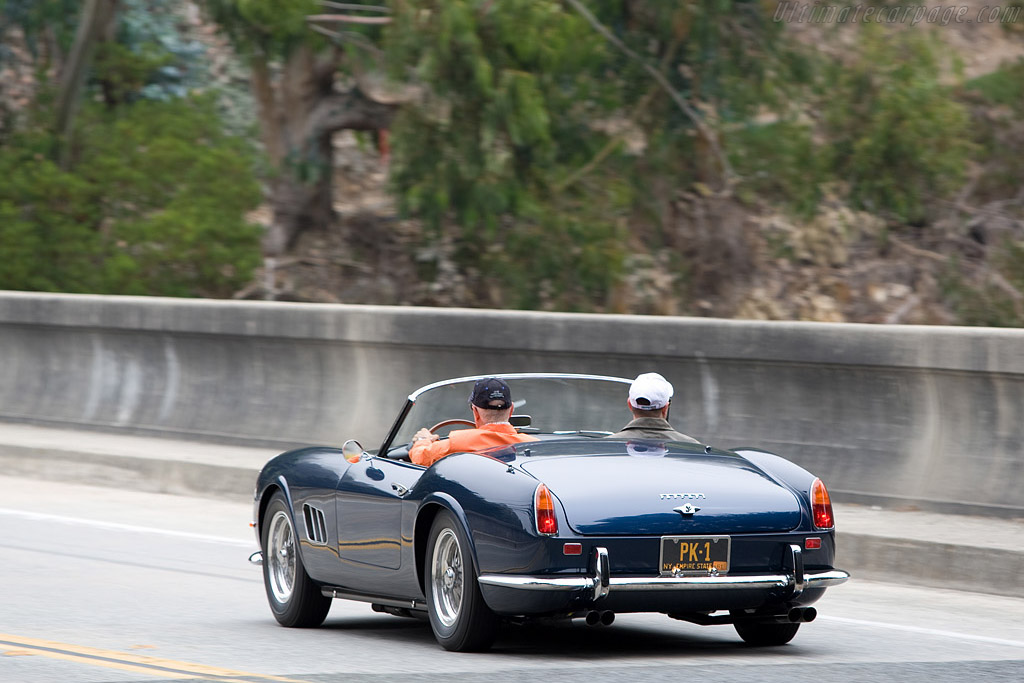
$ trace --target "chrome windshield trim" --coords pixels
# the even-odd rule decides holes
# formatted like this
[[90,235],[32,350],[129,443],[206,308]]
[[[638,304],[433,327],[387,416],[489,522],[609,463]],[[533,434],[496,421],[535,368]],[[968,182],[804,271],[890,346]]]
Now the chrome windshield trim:
[[414,391],[408,396],[409,400],[415,402],[419,396],[428,391],[448,385],[477,380],[489,377],[496,377],[507,380],[532,379],[572,379],[609,381],[630,385],[633,380],[619,377],[598,375],[566,373],[494,373],[481,375],[467,376],[439,381],[422,387]]
[[492,373],[481,375],[467,376],[439,381],[423,386],[409,394],[398,416],[393,423],[377,453],[386,457],[407,417],[420,396],[431,390],[450,385],[482,379],[488,377],[497,377],[514,380],[527,379],[565,379],[605,381],[629,385],[634,381],[620,377],[597,375],[570,373]]

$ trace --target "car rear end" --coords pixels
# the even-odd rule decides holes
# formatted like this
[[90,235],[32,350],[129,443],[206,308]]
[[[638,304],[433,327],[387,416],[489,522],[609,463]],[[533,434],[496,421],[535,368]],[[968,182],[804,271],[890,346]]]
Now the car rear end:
[[806,612],[799,611],[820,598],[826,587],[844,582],[848,574],[833,567],[835,549],[833,516],[824,484],[811,478],[806,491],[774,477],[735,452],[711,452],[700,446],[665,445],[592,441],[581,443],[541,443],[521,452],[515,464],[537,480],[532,512],[537,544],[529,565],[538,571],[483,573],[479,580],[487,604],[498,613],[521,614],[658,611],[700,622],[718,610],[800,619]]

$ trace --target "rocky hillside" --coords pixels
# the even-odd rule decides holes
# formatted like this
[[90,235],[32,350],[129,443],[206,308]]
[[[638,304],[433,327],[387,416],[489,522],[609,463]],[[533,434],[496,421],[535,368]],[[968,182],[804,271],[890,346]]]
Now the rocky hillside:
[[[897,26],[887,30],[927,32],[955,57],[947,62],[945,79],[952,95],[967,105],[977,144],[990,145],[995,152],[970,165],[965,182],[952,199],[930,198],[926,220],[914,225],[849,207],[839,187],[825,193],[812,217],[796,217],[767,198],[722,197],[701,186],[678,188],[662,199],[664,221],[658,249],[650,249],[649,226],[631,224],[625,271],[600,311],[764,319],[926,324],[1013,324],[1024,320],[1024,285],[1011,274],[1024,272],[1024,259],[1010,245],[1024,243],[1024,124],[1019,110],[993,99],[986,78],[994,73],[1000,80],[1024,55],[1023,17],[1019,25],[979,24]],[[305,233],[291,256],[269,265],[240,296],[357,303],[456,306],[506,306],[509,302],[471,273],[460,272],[453,259],[455,245],[444,242],[427,247],[418,222],[400,219],[387,192],[387,167],[376,150],[347,134],[338,137],[337,198],[338,223],[329,229]],[[852,49],[859,26],[792,23],[785,28],[794,39],[841,56]],[[974,1],[966,7],[971,17],[984,6]],[[685,273],[678,270],[680,260],[690,265]]]
[[[631,217],[626,230],[625,261],[617,283],[595,310],[609,312],[737,318],[923,324],[1024,325],[1024,155],[1024,15],[1012,24],[982,22],[885,26],[886,32],[918,31],[941,44],[944,86],[969,115],[970,143],[977,151],[957,192],[928,197],[925,218],[911,222],[854,207],[842,179],[825,188],[812,211],[795,212],[768,193],[716,193],[701,185],[657,189],[658,226],[648,217]],[[457,264],[458,245],[427,231],[418,221],[401,218],[388,189],[388,163],[369,138],[346,133],[336,136],[336,223],[305,232],[289,255],[268,261],[235,296],[239,298],[406,305],[503,307],[514,303],[476,270]],[[253,123],[245,69],[232,54],[230,46],[190,3],[184,3],[179,27],[187,39],[203,44],[209,68],[196,82],[225,94],[222,111],[232,130],[244,130]],[[784,26],[787,38],[841,60],[853,59],[863,25],[791,21]],[[36,80],[21,44],[8,40],[0,74],[0,95],[6,111],[20,112],[35,97]],[[540,307],[552,309],[559,305],[538,283]],[[987,3],[969,0],[965,17],[975,19]],[[269,226],[271,214],[265,207],[251,214],[250,220]],[[815,123],[824,116],[820,111],[803,111],[802,118]]]

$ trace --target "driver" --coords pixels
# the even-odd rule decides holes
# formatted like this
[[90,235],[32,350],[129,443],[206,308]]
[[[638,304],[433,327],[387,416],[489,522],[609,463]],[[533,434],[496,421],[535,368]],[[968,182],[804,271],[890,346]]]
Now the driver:
[[446,440],[440,440],[437,435],[423,427],[415,433],[409,454],[412,463],[428,466],[450,453],[479,451],[492,447],[522,442],[537,441],[535,437],[518,433],[509,421],[513,408],[511,392],[506,382],[499,378],[489,377],[478,380],[475,384],[469,399],[476,427],[472,429],[453,430]]

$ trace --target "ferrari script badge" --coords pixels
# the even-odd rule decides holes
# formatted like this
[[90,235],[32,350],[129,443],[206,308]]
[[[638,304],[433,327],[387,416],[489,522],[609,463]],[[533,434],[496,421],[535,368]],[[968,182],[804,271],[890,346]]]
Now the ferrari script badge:
[[689,503],[684,504],[684,505],[672,509],[677,512],[684,517],[692,516],[695,513],[701,509]]

